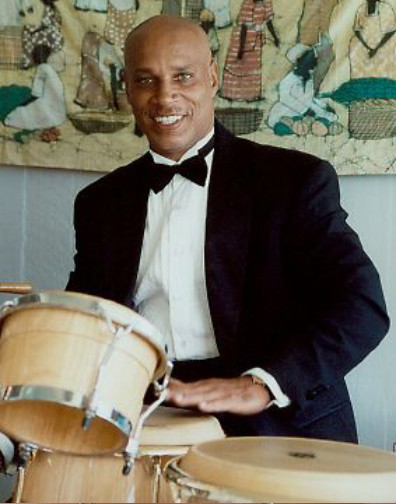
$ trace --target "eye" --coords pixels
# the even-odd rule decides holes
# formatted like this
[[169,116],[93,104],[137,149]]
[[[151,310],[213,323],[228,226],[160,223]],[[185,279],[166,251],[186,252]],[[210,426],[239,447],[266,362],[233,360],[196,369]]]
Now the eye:
[[137,84],[140,86],[145,87],[151,86],[154,82],[154,81],[153,77],[149,76],[139,76],[141,77],[136,77],[134,81]]
[[181,82],[184,83],[190,80],[193,76],[191,73],[187,72],[182,72],[176,76],[176,80]]

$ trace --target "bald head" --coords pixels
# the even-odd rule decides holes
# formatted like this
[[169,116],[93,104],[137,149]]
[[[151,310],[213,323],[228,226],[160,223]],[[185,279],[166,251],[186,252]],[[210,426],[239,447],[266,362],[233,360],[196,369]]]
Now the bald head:
[[125,65],[128,66],[133,62],[133,58],[136,48],[144,44],[151,44],[153,41],[166,43],[177,35],[186,37],[186,44],[191,40],[195,45],[195,50],[205,54],[210,60],[211,56],[210,45],[206,34],[200,26],[191,20],[180,17],[168,15],[159,15],[148,18],[131,31],[127,37],[125,43],[124,51],[125,57]]

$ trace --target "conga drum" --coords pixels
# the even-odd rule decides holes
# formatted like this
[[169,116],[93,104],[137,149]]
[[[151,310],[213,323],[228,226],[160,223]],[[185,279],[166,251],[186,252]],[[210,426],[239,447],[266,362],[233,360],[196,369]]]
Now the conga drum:
[[165,469],[165,474],[172,488],[175,502],[191,503],[196,502],[273,502],[288,503],[292,502],[339,503],[377,502],[385,503],[396,502],[396,456],[392,453],[347,443],[297,438],[267,437],[248,437],[244,438],[231,438],[198,444],[190,448],[187,454],[170,461]]
[[175,457],[186,454],[189,448],[195,444],[224,438],[224,433],[218,421],[215,417],[195,411],[169,407],[159,407],[148,419],[142,433],[140,442],[139,457],[135,465],[135,503],[155,502],[168,503],[174,502],[173,497],[163,471],[167,462]]
[[91,456],[81,455],[71,455],[43,450],[38,450],[26,470],[21,496],[21,502],[65,503],[74,502],[116,503],[123,502],[149,503],[158,502],[173,502],[173,496],[162,472],[165,463],[176,456],[185,455],[191,445],[205,441],[221,439],[224,435],[219,423],[214,417],[197,412],[160,406],[147,419],[141,434],[141,442],[137,458],[132,472],[128,475],[123,474],[124,459],[121,453]]
[[167,363],[163,338],[151,324],[132,310],[117,303],[93,296],[61,291],[47,291],[22,296],[3,305],[0,311],[0,430],[16,441],[71,454],[102,454],[123,451],[139,418],[145,393],[150,383],[164,375]]

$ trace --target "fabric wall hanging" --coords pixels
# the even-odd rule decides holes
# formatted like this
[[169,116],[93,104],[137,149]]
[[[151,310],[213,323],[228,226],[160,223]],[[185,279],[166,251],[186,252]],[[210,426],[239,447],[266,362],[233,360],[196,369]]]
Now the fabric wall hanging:
[[6,165],[50,167],[108,172],[145,152],[148,144],[134,124],[123,86],[123,43],[129,30],[148,17],[162,12],[191,18],[201,25],[208,35],[213,54],[219,64],[220,88],[215,100],[216,116],[233,132],[259,142],[299,149],[330,160],[340,175],[383,174],[396,172],[396,0],[245,0],[0,0],[0,163]]

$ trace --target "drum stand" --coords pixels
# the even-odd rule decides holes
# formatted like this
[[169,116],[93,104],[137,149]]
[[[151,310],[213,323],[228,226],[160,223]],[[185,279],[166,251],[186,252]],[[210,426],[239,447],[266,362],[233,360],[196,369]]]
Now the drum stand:
[[151,502],[156,503],[160,502],[159,501],[159,494],[160,484],[162,472],[161,461],[161,457],[157,455],[153,456],[151,462],[152,468],[154,475],[154,479],[151,490],[151,495],[152,499]]
[[20,295],[23,294],[28,294],[33,292],[33,287],[30,283],[22,282],[0,282],[0,293],[7,293]]
[[37,453],[38,447],[32,444],[26,443],[21,443],[18,445],[19,461],[17,467],[17,477],[16,482],[15,489],[12,496],[12,502],[15,503],[20,504],[21,502],[24,485],[25,477],[25,473]]

